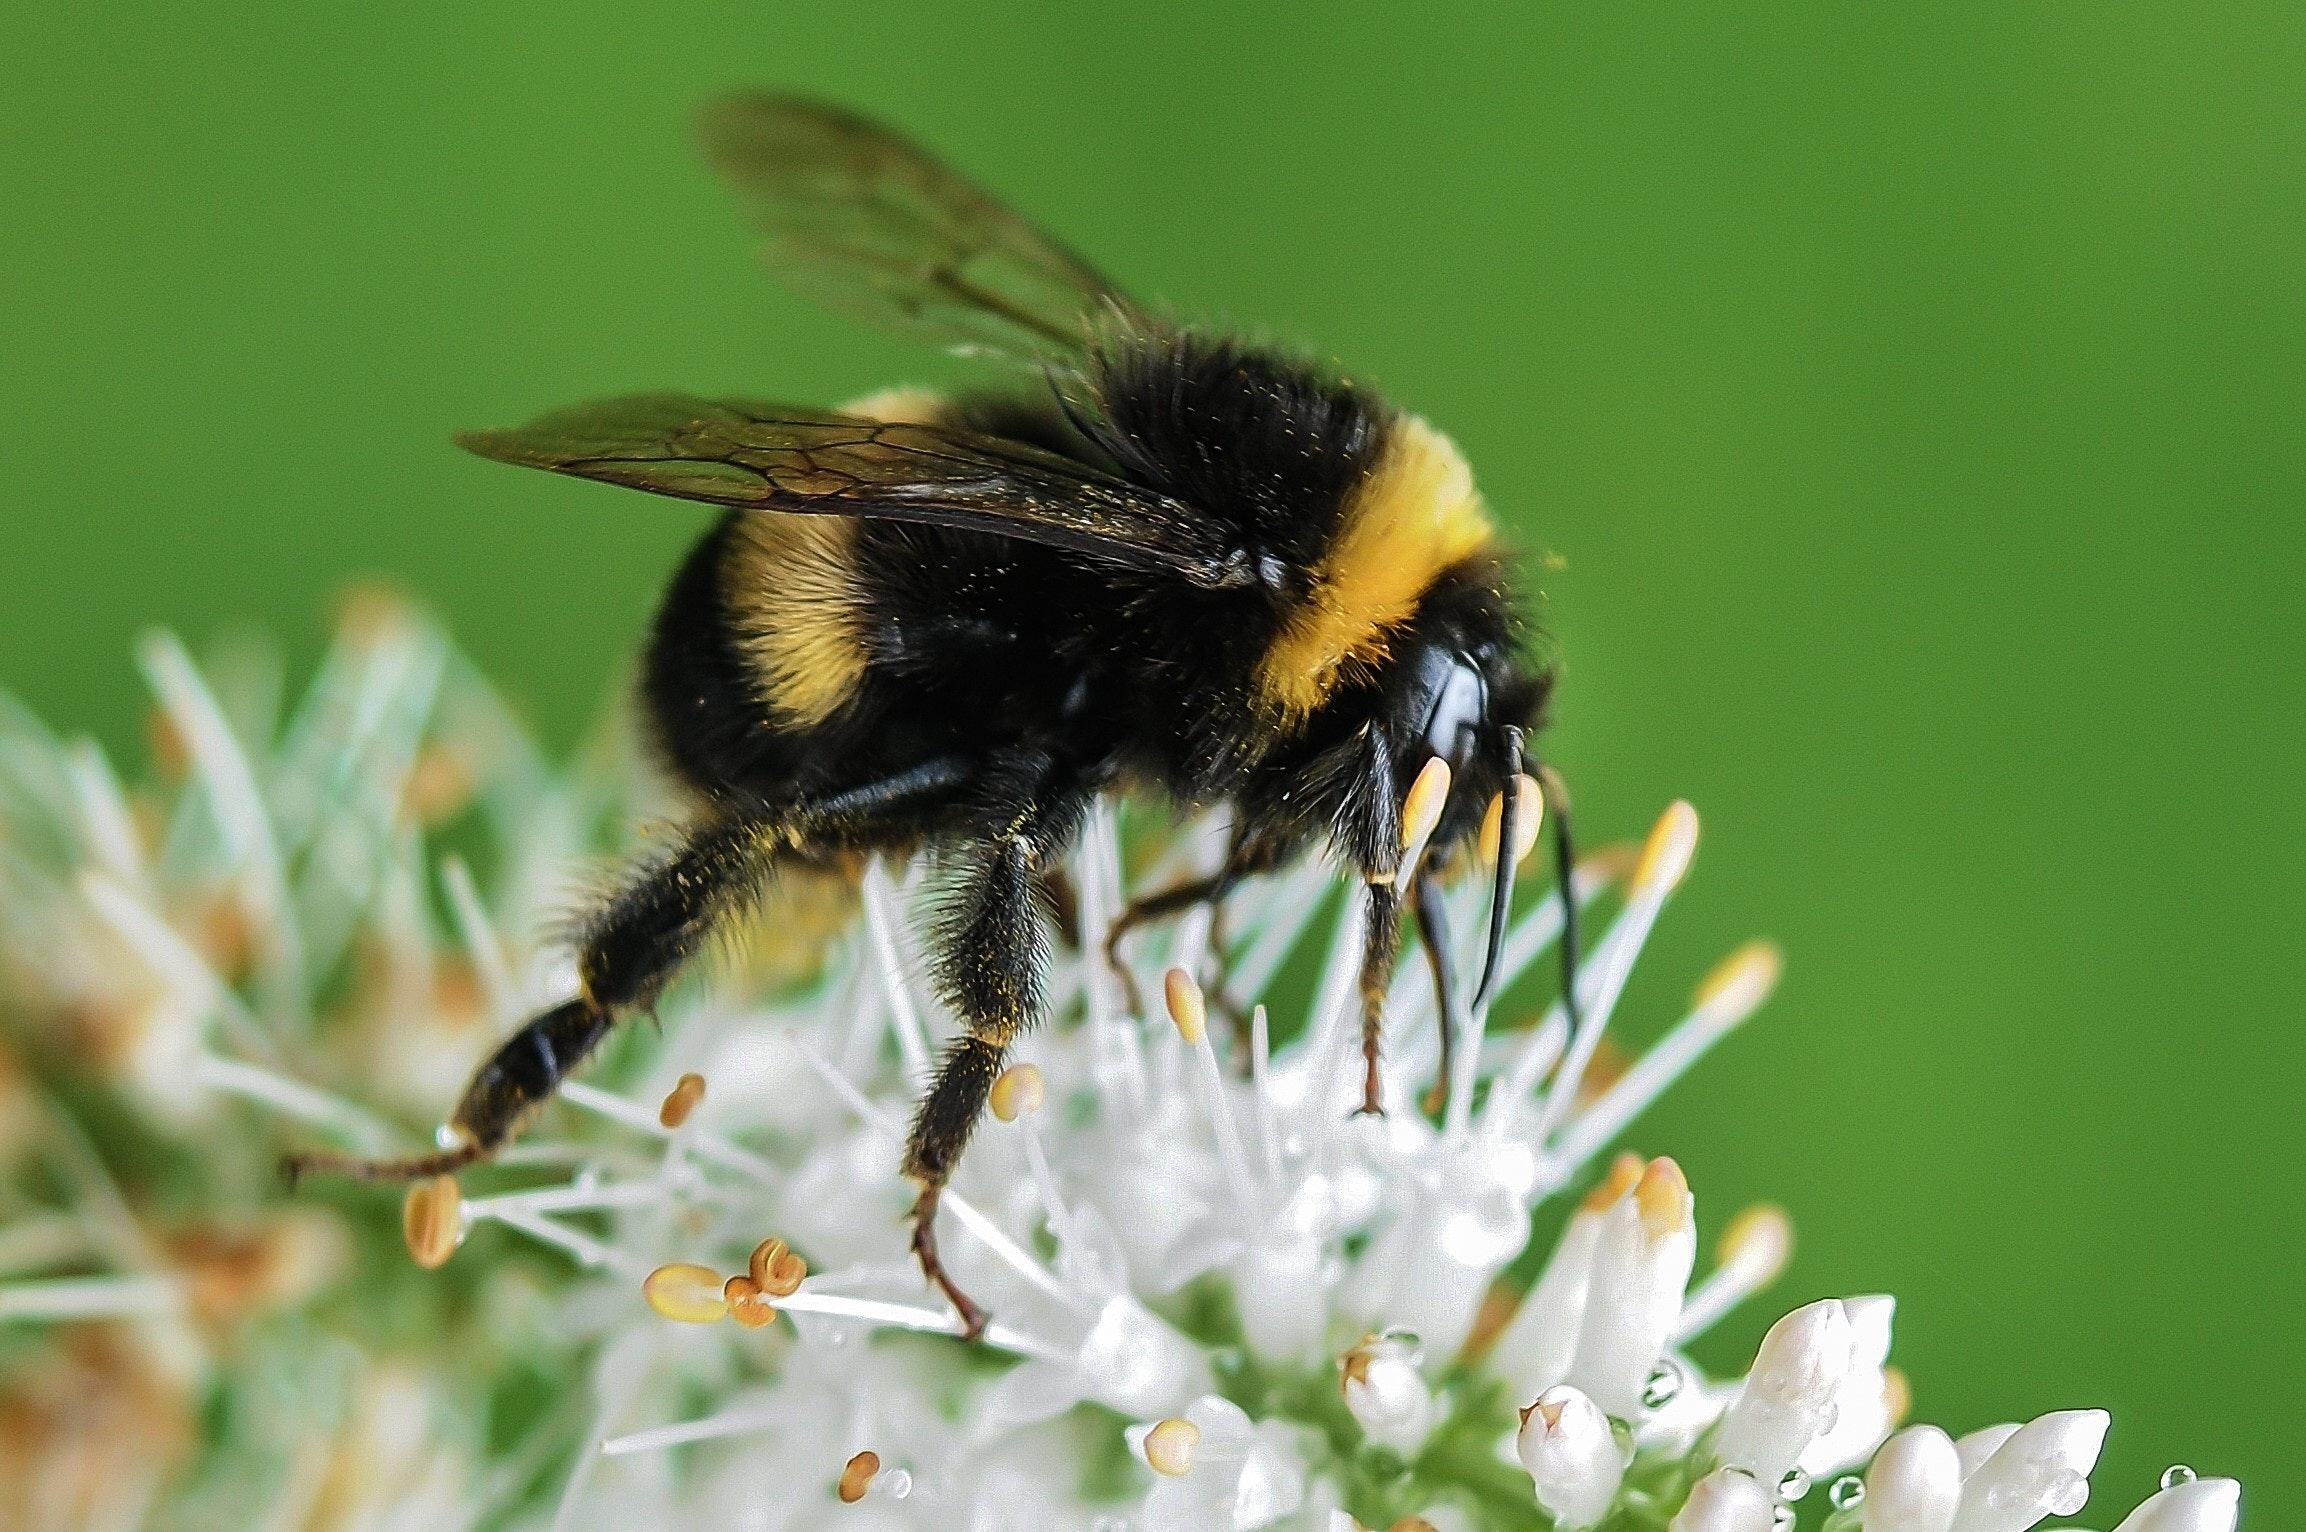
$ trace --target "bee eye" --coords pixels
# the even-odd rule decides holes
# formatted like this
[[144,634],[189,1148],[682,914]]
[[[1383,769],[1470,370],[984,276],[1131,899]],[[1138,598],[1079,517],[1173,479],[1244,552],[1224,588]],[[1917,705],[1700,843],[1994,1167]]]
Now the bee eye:
[[1462,770],[1474,750],[1479,731],[1488,714],[1487,680],[1473,662],[1460,652],[1435,648],[1422,657],[1419,678],[1425,697],[1421,735],[1425,749],[1449,762],[1453,770]]

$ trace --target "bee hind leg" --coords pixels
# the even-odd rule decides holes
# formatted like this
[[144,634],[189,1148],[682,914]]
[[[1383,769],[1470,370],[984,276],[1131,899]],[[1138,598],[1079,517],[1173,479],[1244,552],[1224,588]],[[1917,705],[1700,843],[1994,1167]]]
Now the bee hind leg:
[[648,1008],[668,983],[742,901],[742,895],[764,873],[777,842],[758,822],[732,820],[701,827],[671,856],[645,865],[627,879],[592,919],[579,944],[580,995],[531,1019],[476,1071],[449,1120],[457,1145],[437,1153],[396,1159],[367,1159],[320,1151],[291,1155],[282,1167],[291,1182],[306,1174],[334,1174],[367,1181],[411,1180],[447,1173],[485,1161],[510,1143],[559,1087],[592,1053],[619,1018]]

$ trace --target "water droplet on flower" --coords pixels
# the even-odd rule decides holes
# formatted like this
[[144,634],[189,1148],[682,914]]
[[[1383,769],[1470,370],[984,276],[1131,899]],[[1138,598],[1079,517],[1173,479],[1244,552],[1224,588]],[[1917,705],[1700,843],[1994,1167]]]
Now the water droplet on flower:
[[1848,1474],[1837,1478],[1827,1489],[1829,1505],[1838,1510],[1850,1510],[1862,1504],[1866,1494],[1864,1481],[1858,1475]]
[[2043,1502],[2050,1514],[2061,1516],[2071,1516],[2081,1511],[2089,1500],[2089,1485],[2086,1477],[2078,1473],[2068,1472],[2045,1494]]
[[909,1497],[913,1484],[912,1477],[907,1470],[891,1468],[884,1471],[872,1481],[871,1494],[894,1500],[903,1500]]
[[2166,1469],[2159,1478],[2160,1488],[2166,1490],[2197,1481],[2198,1475],[2189,1465],[2175,1464]]
[[1812,1478],[1806,1471],[1797,1466],[1786,1473],[1777,1484],[1777,1493],[1784,1502],[1796,1502],[1802,1499],[1812,1487]]
[[1790,1506],[1780,1504],[1774,1508],[1772,1522],[1773,1532],[1791,1532],[1796,1523],[1796,1514]]
[[1638,1397],[1644,1407],[1651,1410],[1661,1409],[1676,1398],[1684,1387],[1684,1378],[1679,1365],[1669,1359],[1660,1362],[1649,1374]]

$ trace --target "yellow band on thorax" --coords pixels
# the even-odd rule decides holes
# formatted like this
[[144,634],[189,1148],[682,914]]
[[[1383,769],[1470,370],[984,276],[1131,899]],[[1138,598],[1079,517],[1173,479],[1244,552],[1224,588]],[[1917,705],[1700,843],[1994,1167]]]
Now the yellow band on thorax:
[[1260,698],[1290,724],[1303,721],[1327,697],[1345,668],[1382,661],[1390,631],[1413,616],[1419,600],[1444,571],[1485,546],[1493,532],[1463,456],[1449,439],[1414,415],[1394,420],[1385,448],[1369,474],[1349,495],[1337,536],[1313,572],[1313,590],[1260,660],[1255,683]]

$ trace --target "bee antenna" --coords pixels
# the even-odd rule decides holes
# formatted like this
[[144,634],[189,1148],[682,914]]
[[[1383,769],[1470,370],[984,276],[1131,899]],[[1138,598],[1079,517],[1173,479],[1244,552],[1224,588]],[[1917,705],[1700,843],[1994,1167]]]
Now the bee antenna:
[[1493,997],[1506,936],[1518,859],[1515,855],[1519,796],[1518,784],[1523,762],[1523,731],[1515,725],[1505,729],[1506,749],[1505,787],[1501,798],[1497,861],[1483,971],[1468,1014],[1478,1014]]
[[1540,763],[1536,772],[1552,823],[1556,881],[1563,912],[1560,939],[1561,995],[1570,1037],[1574,1039],[1581,1025],[1578,991],[1579,955],[1578,910],[1573,886],[1575,857],[1570,820],[1570,799],[1565,785],[1555,772]]

